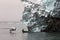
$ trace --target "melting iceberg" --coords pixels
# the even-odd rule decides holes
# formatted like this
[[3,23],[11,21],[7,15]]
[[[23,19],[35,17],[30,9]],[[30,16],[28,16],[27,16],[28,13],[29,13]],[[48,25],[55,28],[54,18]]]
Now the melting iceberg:
[[47,20],[49,16],[57,17],[60,16],[59,14],[57,14],[59,10],[60,13],[60,5],[58,4],[60,4],[59,0],[58,1],[56,0],[35,0],[37,1],[31,0],[22,0],[22,1],[24,5],[24,10],[22,18],[23,22],[27,25],[28,31],[33,32],[40,32],[41,30],[45,30],[48,26],[47,22],[45,22],[49,20]]

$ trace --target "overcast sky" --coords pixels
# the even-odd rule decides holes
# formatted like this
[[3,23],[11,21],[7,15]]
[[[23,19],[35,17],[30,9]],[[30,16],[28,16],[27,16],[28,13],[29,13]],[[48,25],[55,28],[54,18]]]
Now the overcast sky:
[[20,20],[22,16],[23,6],[22,2],[19,0],[0,0],[0,21],[20,21]]

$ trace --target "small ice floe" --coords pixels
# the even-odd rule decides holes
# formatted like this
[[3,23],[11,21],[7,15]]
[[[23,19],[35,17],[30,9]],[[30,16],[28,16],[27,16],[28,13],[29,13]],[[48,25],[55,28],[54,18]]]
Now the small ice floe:
[[29,31],[22,29],[22,33],[29,33]]
[[12,32],[16,31],[16,27],[11,27],[10,32],[10,33],[14,33]]

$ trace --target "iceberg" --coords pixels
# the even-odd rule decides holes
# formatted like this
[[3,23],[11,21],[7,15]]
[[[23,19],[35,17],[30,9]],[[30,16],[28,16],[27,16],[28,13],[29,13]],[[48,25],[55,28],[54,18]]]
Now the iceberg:
[[[25,23],[27,25],[28,31],[30,31],[30,32],[41,32],[41,31],[45,31],[50,28],[55,30],[55,28],[54,27],[51,27],[51,24],[52,26],[56,26],[54,23],[56,20],[59,20],[60,17],[60,1],[59,0],[36,0],[36,1],[32,1],[32,0],[22,0],[23,3],[24,4],[24,11],[23,11],[23,16],[22,16],[22,19],[24,24]],[[54,21],[54,22],[53,21]],[[53,23],[52,22],[53,22]],[[52,31],[53,31],[53,30]]]

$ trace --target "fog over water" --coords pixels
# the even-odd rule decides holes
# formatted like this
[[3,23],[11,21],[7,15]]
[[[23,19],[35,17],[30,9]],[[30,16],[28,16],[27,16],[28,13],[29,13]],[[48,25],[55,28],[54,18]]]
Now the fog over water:
[[20,0],[0,0],[0,21],[20,21],[21,17],[22,17],[23,5]]

